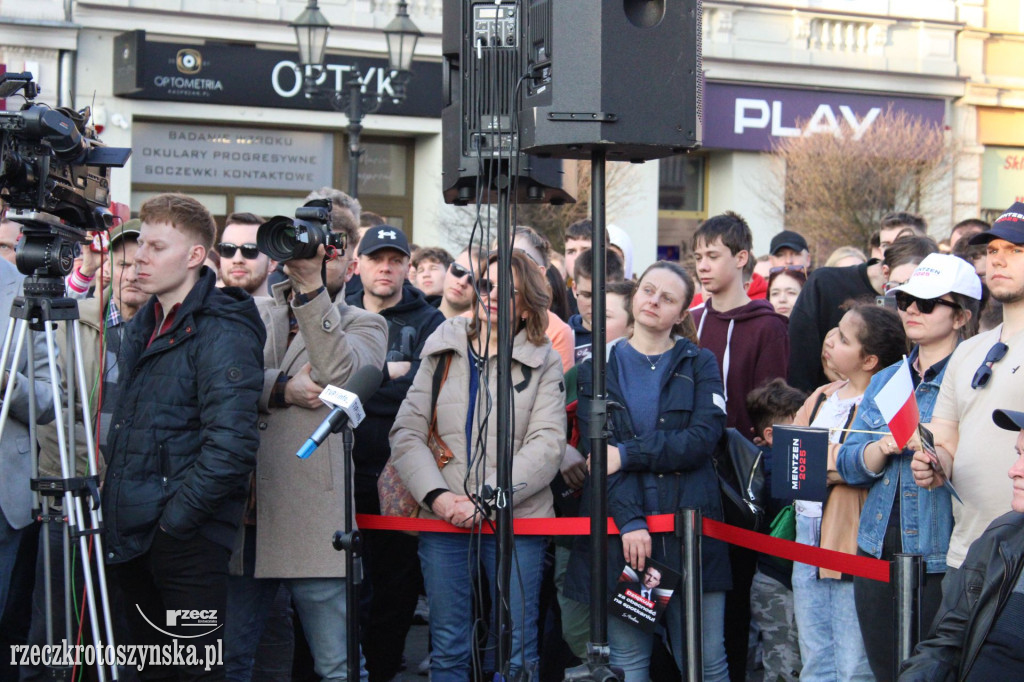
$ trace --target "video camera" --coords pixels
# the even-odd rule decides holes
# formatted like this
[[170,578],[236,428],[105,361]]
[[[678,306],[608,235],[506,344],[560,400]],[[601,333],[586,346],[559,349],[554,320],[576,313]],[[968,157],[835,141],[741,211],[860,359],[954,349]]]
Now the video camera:
[[30,72],[0,74],[0,98],[6,98],[24,90],[25,104],[19,111],[0,111],[0,192],[9,207],[7,218],[21,224],[23,236],[19,242],[16,259],[18,268],[24,274],[51,281],[54,295],[63,294],[63,281],[57,294],[55,280],[68,274],[73,264],[76,243],[89,243],[88,231],[108,230],[112,225],[108,174],[111,167],[124,167],[132,149],[105,147],[97,138],[94,128],[87,125],[91,114],[89,107],[77,112],[68,108],[55,108],[33,101],[40,91]]
[[330,199],[317,199],[308,202],[296,210],[294,219],[283,216],[276,216],[259,226],[257,233],[257,248],[273,260],[283,262],[295,259],[304,259],[316,256],[319,245],[324,243],[329,257],[335,252],[344,253],[346,246],[345,234],[332,231],[330,227],[332,203]]

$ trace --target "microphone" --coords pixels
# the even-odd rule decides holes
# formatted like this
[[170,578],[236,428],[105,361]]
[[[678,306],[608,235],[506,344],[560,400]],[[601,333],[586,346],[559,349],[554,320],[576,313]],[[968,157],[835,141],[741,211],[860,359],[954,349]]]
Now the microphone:
[[368,401],[381,385],[383,377],[382,372],[378,367],[364,366],[354,373],[343,390],[329,384],[320,395],[321,400],[334,408],[318,427],[296,454],[301,459],[307,459],[331,433],[337,433],[347,422],[354,428],[362,421],[365,415],[362,403]]

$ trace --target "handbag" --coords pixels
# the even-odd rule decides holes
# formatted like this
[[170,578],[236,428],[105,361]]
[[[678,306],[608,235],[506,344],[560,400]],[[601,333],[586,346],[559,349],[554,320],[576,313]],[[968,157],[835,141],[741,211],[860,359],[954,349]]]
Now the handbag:
[[713,456],[713,463],[719,482],[725,522],[748,530],[759,531],[764,527],[766,493],[762,451],[733,428],[727,428],[719,441]]
[[[378,495],[382,515],[415,518],[420,515],[421,507],[402,480],[392,461],[394,453],[392,453],[377,480]],[[447,378],[452,360],[452,353],[447,353],[445,359],[437,363],[433,374],[431,398],[431,417],[427,440],[427,446],[434,455],[438,468],[442,469],[454,455],[437,431],[437,402],[440,391]]]

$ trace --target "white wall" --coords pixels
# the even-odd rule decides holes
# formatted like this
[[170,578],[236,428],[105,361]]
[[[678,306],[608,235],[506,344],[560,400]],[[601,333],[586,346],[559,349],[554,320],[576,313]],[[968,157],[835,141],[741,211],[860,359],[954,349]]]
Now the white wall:
[[756,152],[720,152],[709,155],[709,187],[707,213],[709,217],[730,210],[739,214],[749,223],[754,239],[754,251],[757,256],[767,253],[772,236],[785,228],[782,220],[772,208],[764,194],[774,188],[773,164],[777,163],[770,155]]

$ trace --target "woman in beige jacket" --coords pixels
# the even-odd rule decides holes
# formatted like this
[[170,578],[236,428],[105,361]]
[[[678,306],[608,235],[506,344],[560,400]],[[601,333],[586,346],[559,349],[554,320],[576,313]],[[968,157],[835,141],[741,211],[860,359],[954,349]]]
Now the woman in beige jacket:
[[[497,348],[498,265],[492,256],[487,278],[477,283],[481,304],[476,318],[451,318],[431,335],[424,346],[421,366],[391,429],[392,462],[412,495],[422,504],[422,517],[442,519],[458,527],[478,529],[486,522],[474,497],[486,498],[485,487],[496,488],[497,446],[496,410]],[[545,335],[550,291],[535,265],[519,250],[512,257],[515,333],[512,352],[513,420],[512,501],[514,518],[554,516],[549,484],[557,472],[565,446],[564,389],[561,360]],[[473,594],[473,573],[486,570],[494,602],[496,537],[482,534],[421,533],[419,551],[427,594],[431,602],[432,681],[468,680],[471,675],[471,649],[474,640],[473,605],[479,597]],[[535,668],[538,661],[537,634],[538,603],[546,537],[516,537],[509,603],[513,627],[510,678],[523,669]],[[427,443],[431,417],[431,397],[435,368],[451,362],[436,401],[436,432],[451,451],[452,459],[441,465]]]

